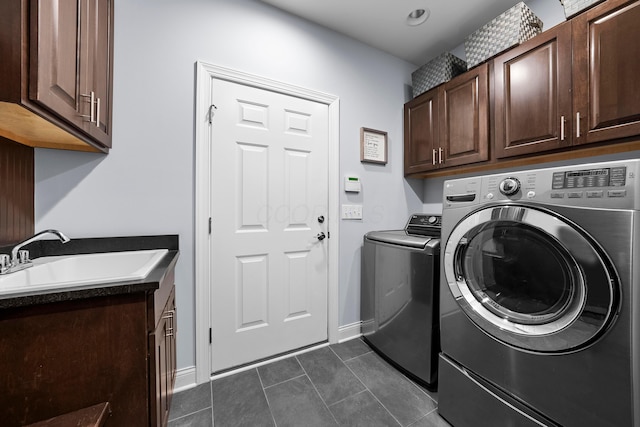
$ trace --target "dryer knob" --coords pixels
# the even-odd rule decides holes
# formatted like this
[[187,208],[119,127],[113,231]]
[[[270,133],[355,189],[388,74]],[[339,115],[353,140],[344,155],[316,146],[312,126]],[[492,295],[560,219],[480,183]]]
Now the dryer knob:
[[517,193],[519,190],[521,185],[518,179],[513,177],[509,177],[501,181],[499,185],[499,189],[501,193],[508,196]]

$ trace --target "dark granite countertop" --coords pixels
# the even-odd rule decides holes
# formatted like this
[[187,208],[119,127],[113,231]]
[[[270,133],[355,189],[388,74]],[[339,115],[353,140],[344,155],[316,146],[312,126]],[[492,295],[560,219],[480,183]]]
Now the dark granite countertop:
[[[82,285],[44,291],[25,291],[18,294],[14,293],[5,296],[0,293],[0,310],[55,302],[131,293],[152,291],[158,288],[164,277],[176,264],[179,254],[179,240],[177,235],[160,235],[156,236],[135,236],[104,238],[73,239],[64,245],[59,240],[42,240],[31,243],[24,248],[30,251],[31,259],[47,256],[72,255],[81,254],[115,252],[139,250],[168,249],[167,253],[144,279],[100,284]],[[10,253],[11,247],[0,247],[0,253]]]

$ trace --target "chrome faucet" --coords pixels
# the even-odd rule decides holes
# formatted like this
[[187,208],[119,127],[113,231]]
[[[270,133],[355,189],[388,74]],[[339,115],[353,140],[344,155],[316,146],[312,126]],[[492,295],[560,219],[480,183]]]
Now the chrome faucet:
[[32,264],[27,250],[23,250],[22,248],[30,243],[38,240],[42,240],[44,235],[52,234],[58,238],[63,244],[68,242],[71,240],[64,234],[57,230],[49,229],[38,233],[31,237],[15,245],[12,249],[10,258],[9,260],[9,255],[0,255],[0,274],[6,274],[21,270],[30,267]]

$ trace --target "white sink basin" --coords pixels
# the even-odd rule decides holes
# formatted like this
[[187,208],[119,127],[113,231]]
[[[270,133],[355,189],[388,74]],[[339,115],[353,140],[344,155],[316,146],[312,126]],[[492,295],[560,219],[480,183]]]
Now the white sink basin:
[[0,276],[0,296],[6,296],[28,292],[45,291],[75,287],[84,287],[88,285],[104,284],[145,278],[168,251],[168,249],[148,250],[60,256],[44,257],[33,260],[33,266],[24,270]]

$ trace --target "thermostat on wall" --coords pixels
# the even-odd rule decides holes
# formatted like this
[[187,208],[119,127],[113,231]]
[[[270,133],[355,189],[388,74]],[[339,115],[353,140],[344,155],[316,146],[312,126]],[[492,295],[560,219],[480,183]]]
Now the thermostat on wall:
[[344,191],[347,192],[360,192],[361,190],[361,185],[359,177],[351,175],[347,175],[346,177],[345,175],[345,180]]

